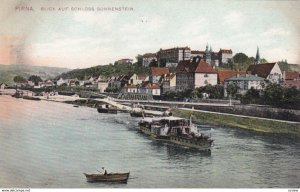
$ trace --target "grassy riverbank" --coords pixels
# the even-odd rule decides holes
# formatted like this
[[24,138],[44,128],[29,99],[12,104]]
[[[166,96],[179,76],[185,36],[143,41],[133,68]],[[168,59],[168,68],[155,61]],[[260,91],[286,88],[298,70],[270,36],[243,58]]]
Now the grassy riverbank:
[[239,117],[239,116],[210,113],[203,112],[197,111],[190,111],[178,109],[172,109],[173,116],[178,116],[186,118],[189,118],[192,113],[196,120],[196,121],[203,123],[224,126],[229,127],[246,129],[258,132],[265,133],[281,134],[285,135],[294,136],[300,139],[300,124],[293,124],[284,122],[280,122],[271,120],[254,118],[248,117]]

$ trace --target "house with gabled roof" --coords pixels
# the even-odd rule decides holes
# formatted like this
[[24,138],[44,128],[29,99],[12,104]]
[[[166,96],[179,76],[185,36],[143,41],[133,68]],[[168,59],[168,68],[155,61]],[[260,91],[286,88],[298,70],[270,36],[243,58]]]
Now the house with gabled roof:
[[156,84],[159,83],[160,80],[162,75],[171,73],[169,72],[169,68],[165,67],[151,67],[150,69],[150,73],[149,80],[152,84]]
[[292,71],[284,71],[283,74],[283,79],[282,86],[290,88],[293,87],[300,88],[300,72]]
[[209,84],[212,85],[216,85],[217,83],[217,71],[214,69],[206,62],[199,57],[197,58],[196,58],[192,61],[188,60],[188,61],[180,61],[176,69],[176,90],[183,91],[181,90],[189,89],[193,89],[197,87],[200,87],[205,86]]
[[128,84],[130,84],[136,85],[141,84],[144,80],[145,82],[145,80],[147,76],[142,74],[138,74],[140,75],[133,73],[135,74],[132,74],[128,81]]
[[265,63],[261,64],[256,64],[250,65],[246,71],[248,75],[249,74],[256,75],[265,79],[267,82],[276,83],[278,84],[282,82],[283,75],[281,70],[278,64],[276,63]]
[[9,86],[8,85],[4,83],[0,83],[0,89],[5,89]]

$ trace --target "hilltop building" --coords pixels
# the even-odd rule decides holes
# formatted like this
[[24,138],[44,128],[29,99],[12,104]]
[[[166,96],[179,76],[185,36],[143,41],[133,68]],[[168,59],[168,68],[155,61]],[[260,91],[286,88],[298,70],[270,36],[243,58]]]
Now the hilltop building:
[[154,61],[158,62],[157,61],[157,58],[156,53],[147,53],[143,55],[142,58],[142,65],[145,67],[149,67],[150,63]]
[[188,47],[174,47],[176,48],[165,49],[161,49],[157,52],[157,56],[158,66],[163,67],[176,67],[179,62],[182,61],[186,60],[190,60],[191,56],[191,49]]

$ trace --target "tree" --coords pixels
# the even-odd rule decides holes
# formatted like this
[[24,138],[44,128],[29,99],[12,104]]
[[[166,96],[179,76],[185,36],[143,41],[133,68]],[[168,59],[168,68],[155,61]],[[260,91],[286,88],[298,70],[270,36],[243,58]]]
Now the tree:
[[266,104],[275,105],[275,106],[279,105],[281,100],[282,100],[283,96],[283,89],[279,84],[273,83],[269,83],[263,92],[263,99],[265,103]]
[[233,61],[236,63],[246,63],[248,59],[248,56],[246,54],[242,53],[238,53],[233,56]]
[[229,84],[226,89],[227,92],[229,96],[234,97],[236,94],[238,90],[238,89],[237,85],[233,84]]
[[252,86],[246,93],[245,95],[241,97],[241,102],[244,104],[255,103],[259,103],[260,101],[260,91],[255,89]]
[[28,80],[34,82],[35,85],[37,86],[39,82],[42,82],[42,78],[41,80],[40,76],[33,75],[29,77]]
[[149,65],[149,67],[158,67],[158,64],[156,60],[154,59],[152,59]]
[[26,80],[24,77],[18,75],[14,77],[13,80],[15,83]]

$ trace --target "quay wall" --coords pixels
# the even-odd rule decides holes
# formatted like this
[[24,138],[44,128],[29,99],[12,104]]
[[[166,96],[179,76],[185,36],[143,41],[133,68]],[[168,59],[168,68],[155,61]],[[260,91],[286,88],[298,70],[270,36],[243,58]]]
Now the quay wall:
[[288,136],[288,137],[300,139],[300,123],[290,123],[270,120],[266,119],[262,119],[253,117],[244,117],[232,115],[224,114],[209,113],[205,112],[198,111],[194,111],[179,109],[172,109],[173,115],[185,118],[189,118],[192,115],[194,121],[196,120],[197,123],[202,123],[220,126],[227,127],[246,129],[252,131],[264,134],[270,134],[274,135],[278,137],[283,136]]
[[266,118],[282,120],[300,122],[300,110],[285,109],[272,107],[271,106],[255,105],[249,105],[235,104],[231,106],[217,105],[219,104],[213,105],[211,105],[203,103],[199,105],[192,103],[187,102],[183,103],[176,103],[162,102],[164,101],[159,102],[147,101],[149,102],[145,103],[140,102],[141,105],[145,104],[147,105],[160,106],[174,108],[192,108],[196,109],[201,110],[216,112],[233,114],[249,116]]

